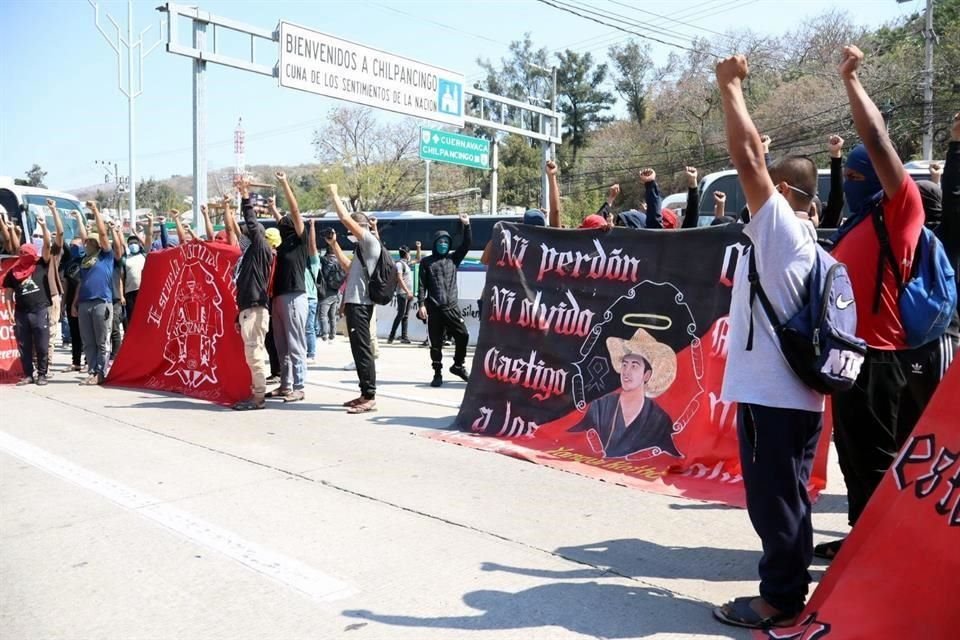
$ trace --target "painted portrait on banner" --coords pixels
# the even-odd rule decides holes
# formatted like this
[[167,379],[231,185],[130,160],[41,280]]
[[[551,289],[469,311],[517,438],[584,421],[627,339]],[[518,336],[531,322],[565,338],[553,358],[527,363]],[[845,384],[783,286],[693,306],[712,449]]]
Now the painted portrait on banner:
[[[735,225],[682,231],[612,230],[560,230],[501,222],[495,229],[483,300],[481,329],[468,388],[454,426],[471,436],[442,434],[437,437],[651,490],[742,504],[742,491],[736,432],[736,406],[719,399],[726,358],[732,275],[749,242]],[[824,463],[810,485],[814,492],[824,484]]]

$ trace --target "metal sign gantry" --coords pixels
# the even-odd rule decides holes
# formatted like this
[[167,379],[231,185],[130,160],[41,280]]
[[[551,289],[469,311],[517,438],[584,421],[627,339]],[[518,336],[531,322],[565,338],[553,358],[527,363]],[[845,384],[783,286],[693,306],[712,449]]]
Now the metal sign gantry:
[[[212,14],[197,7],[168,3],[157,8],[168,15],[168,35],[166,51],[193,59],[193,203],[207,202],[206,121],[206,67],[209,62],[279,79],[280,22],[275,29],[264,29]],[[549,109],[479,90],[464,87],[464,120],[466,124],[518,135],[541,143],[545,160],[551,154],[555,156],[555,145],[561,143],[562,114],[556,110],[556,91]],[[218,31],[249,37],[249,56],[238,57],[221,53],[218,41]],[[180,18],[190,20],[191,45],[181,43]],[[497,167],[494,163],[492,175],[492,212],[496,212],[496,193]],[[270,63],[258,62],[258,45]],[[195,206],[195,224],[199,226],[199,206]],[[545,204],[547,195],[545,188],[541,200]],[[497,156],[495,143],[493,157]],[[536,131],[527,127],[535,125]]]

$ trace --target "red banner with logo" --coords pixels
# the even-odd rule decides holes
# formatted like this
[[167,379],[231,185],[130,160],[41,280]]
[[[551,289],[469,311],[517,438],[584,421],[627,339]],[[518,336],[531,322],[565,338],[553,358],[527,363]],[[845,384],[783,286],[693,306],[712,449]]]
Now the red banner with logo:
[[[6,305],[0,303],[0,384],[14,384],[21,380],[24,376],[15,334],[15,319],[6,312]],[[0,260],[0,283],[5,277],[7,272],[16,261],[15,257]]]
[[136,312],[122,346],[106,380],[106,385],[166,391],[229,406],[250,396],[251,376],[245,360],[243,344],[236,326],[237,312],[234,272],[240,255],[239,249],[222,243],[196,241],[173,248],[148,254],[136,305]]
[[[467,389],[455,425],[463,434],[440,433],[432,437],[650,491],[744,506],[744,497],[736,431],[736,404],[720,399],[729,339],[728,317],[733,274],[749,243],[736,225],[684,231],[572,231],[503,223],[495,227],[481,315],[481,329]],[[830,429],[827,418],[808,489],[814,497],[825,485]]]
[[756,633],[755,638],[779,640],[814,640],[895,639],[952,640],[960,636],[960,433],[960,366],[953,364],[931,402],[827,572],[801,616],[802,625]]

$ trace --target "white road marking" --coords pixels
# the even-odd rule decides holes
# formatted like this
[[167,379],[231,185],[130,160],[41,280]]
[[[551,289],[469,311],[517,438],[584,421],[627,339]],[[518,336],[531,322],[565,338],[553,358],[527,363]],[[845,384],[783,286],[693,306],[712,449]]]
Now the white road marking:
[[35,467],[95,493],[158,524],[179,534],[189,540],[226,556],[254,571],[269,577],[317,601],[327,602],[344,598],[355,593],[354,589],[338,579],[323,573],[299,561],[243,539],[233,532],[213,525],[177,508],[163,504],[157,499],[75,465],[67,460],[0,431],[0,450],[5,452]]

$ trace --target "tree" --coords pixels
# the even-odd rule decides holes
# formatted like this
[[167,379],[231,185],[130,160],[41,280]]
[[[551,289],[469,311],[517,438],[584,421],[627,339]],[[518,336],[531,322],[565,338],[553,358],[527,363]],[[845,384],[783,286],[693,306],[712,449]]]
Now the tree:
[[[548,52],[546,48],[535,48],[528,31],[522,40],[511,42],[508,49],[508,55],[501,59],[499,68],[495,66],[487,59],[478,58],[477,63],[486,73],[485,80],[475,83],[475,87],[498,95],[533,104],[546,105],[552,90],[552,77],[549,69]],[[507,114],[512,118],[516,110],[507,110]],[[528,123],[528,128],[533,127],[535,123]]]
[[506,205],[519,205],[527,207],[536,207],[540,190],[540,155],[539,150],[531,146],[524,137],[514,134],[508,134],[500,145],[499,200]]
[[647,92],[646,81],[648,75],[653,66],[650,56],[650,46],[646,43],[642,48],[635,40],[630,40],[626,45],[610,47],[608,54],[615,68],[614,87],[626,103],[628,113],[633,121],[642,124],[646,114],[646,96]]
[[605,82],[607,74],[607,64],[600,64],[595,66],[590,53],[580,54],[568,49],[564,52],[556,54],[559,64],[557,71],[558,99],[559,109],[564,113],[564,140],[572,152],[571,166],[575,166],[578,151],[586,145],[588,132],[595,126],[612,121],[613,117],[601,115],[615,102],[615,97],[610,93],[599,88]]
[[43,182],[47,173],[37,164],[33,164],[32,168],[25,172],[27,179],[27,185],[33,187],[46,188],[46,186]]
[[313,143],[317,159],[328,164],[342,166],[346,175],[341,183],[349,197],[352,210],[381,210],[396,209],[405,206],[411,197],[423,188],[423,167],[416,155],[419,139],[419,126],[411,120],[388,124],[378,123],[374,111],[368,108],[338,107],[330,111],[328,124],[314,132]]

